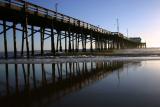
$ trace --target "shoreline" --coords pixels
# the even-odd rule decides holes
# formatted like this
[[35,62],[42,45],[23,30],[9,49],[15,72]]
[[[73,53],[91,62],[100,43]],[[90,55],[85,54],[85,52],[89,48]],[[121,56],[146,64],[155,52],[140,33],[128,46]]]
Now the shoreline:
[[123,61],[130,60],[160,60],[160,48],[155,49],[151,49],[145,48],[147,49],[126,49],[114,50],[98,52],[87,52],[69,53],[57,53],[56,56],[54,56],[48,53],[44,54],[44,56],[39,56],[41,55],[37,54],[34,56],[30,56],[30,58],[27,58],[27,56],[22,56],[24,57],[17,56],[17,58],[15,58],[11,56],[7,59],[1,57],[0,60],[0,64],[18,64],[22,63],[23,64],[28,63],[26,64],[33,63],[37,64],[46,63],[55,63],[72,62],[76,62],[93,61],[106,61],[121,60],[125,60]]
[[[58,54],[54,56],[52,55],[47,55],[47,54],[43,56],[38,55],[32,56],[29,57],[31,58],[27,58],[27,56],[18,56],[15,58],[12,56],[10,56],[7,58],[8,60],[13,59],[42,59],[55,58],[59,57],[59,58],[63,57],[61,58],[66,57],[91,57],[89,56],[94,57],[100,56],[117,57],[160,57],[160,53],[134,53],[128,52],[130,53],[123,52],[125,53],[119,52],[121,53],[117,52],[107,52],[101,53],[103,52],[97,53],[93,53],[85,52],[87,53],[83,52],[85,53],[79,52],[81,53],[74,53],[76,54],[71,53],[63,54],[62,55]],[[0,57],[0,60],[4,60],[6,58],[4,57]]]
[[105,61],[139,61],[154,60],[160,60],[160,56],[147,56],[149,57],[143,56],[130,57],[124,56],[126,57],[122,56],[83,56],[79,57],[73,56],[63,56],[65,57],[61,57],[47,58],[38,58],[22,59],[2,59],[0,60],[0,64],[45,64],[60,63],[78,62],[96,62],[100,61],[98,62]]

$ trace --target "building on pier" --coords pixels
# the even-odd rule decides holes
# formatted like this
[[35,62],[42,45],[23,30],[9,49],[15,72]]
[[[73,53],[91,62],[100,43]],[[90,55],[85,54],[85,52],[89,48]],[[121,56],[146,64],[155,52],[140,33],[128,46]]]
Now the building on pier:
[[133,41],[138,42],[140,43],[137,48],[146,48],[146,43],[144,43],[140,40],[143,40],[139,37],[130,37],[132,38],[128,38]]

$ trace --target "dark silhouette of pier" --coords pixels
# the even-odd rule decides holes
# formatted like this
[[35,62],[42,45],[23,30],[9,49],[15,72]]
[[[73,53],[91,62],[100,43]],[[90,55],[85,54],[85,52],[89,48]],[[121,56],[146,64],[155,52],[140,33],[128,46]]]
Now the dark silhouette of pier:
[[[29,107],[36,103],[38,105],[33,105],[37,107],[42,106],[41,104],[45,98],[45,102],[43,105],[55,101],[68,94],[77,91],[106,77],[114,72],[117,72],[117,78],[119,78],[119,73],[124,66],[124,64],[126,64],[130,62],[116,61],[110,61],[102,62],[104,61],[100,62],[69,62],[63,63],[41,64],[1,64],[1,68],[4,68],[3,73],[4,77],[1,82],[0,84],[2,89],[5,89],[0,91],[0,102],[3,107],[8,107],[12,106],[21,107]],[[15,75],[10,75],[13,74]]]
[[[43,56],[45,55],[45,50],[44,48],[45,42],[48,38],[50,41],[50,54],[54,56],[55,54],[59,52],[68,53],[73,53],[73,54],[81,51],[85,53],[88,49],[92,52],[101,52],[113,49],[134,48],[144,48],[146,47],[146,43],[142,43],[141,41],[137,41],[134,39],[125,37],[122,33],[118,32],[112,32],[85,22],[69,16],[50,10],[22,0],[0,0],[0,19],[2,23],[0,23],[1,27],[2,25],[3,30],[0,34],[1,35],[3,35],[4,40],[4,55],[7,60],[8,56],[8,45],[13,45],[8,43],[7,36],[7,31],[11,30],[12,28],[14,56],[16,58],[17,58],[17,31],[21,31],[21,41],[18,41],[21,45],[21,49],[20,50],[21,56],[24,56],[24,54],[26,52],[27,59],[28,58],[32,56],[35,56],[35,45],[37,41],[40,41],[39,48],[40,46],[40,55]],[[35,40],[35,36],[37,32],[38,33],[40,38],[40,40]],[[24,47],[27,47],[26,48],[25,52],[24,51]],[[6,23],[9,22],[10,24]]]

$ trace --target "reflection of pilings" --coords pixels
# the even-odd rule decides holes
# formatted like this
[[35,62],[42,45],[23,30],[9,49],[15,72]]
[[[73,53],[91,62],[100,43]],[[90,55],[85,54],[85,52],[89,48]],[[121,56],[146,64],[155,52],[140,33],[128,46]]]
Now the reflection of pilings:
[[64,64],[60,63],[60,79],[62,79],[63,74],[62,73],[62,69],[63,65]]
[[71,71],[72,68],[71,66],[73,65],[71,64],[73,63],[69,62],[69,75],[70,77],[72,73],[72,69]]
[[[42,81],[41,83],[43,86],[48,84],[47,79],[46,74],[47,72],[47,75],[51,75],[52,79],[52,83],[55,83],[59,81],[59,80],[63,80],[67,79],[72,78],[73,81],[79,78],[80,80],[86,78],[86,79],[90,77],[92,75],[103,74],[105,72],[109,72],[119,68],[123,66],[123,64],[124,63],[115,61],[113,62],[96,62],[98,63],[92,62],[72,62],[52,64],[51,63],[52,67],[51,73],[48,73],[51,71],[46,71],[45,64],[41,64],[42,74]],[[24,77],[24,82],[25,86],[29,89],[30,87],[31,89],[30,84],[33,83],[34,88],[37,88],[36,82],[38,82],[36,76],[37,73],[35,73],[40,71],[38,69],[37,71],[34,64],[32,64],[32,74],[30,72],[30,66],[31,64],[26,64],[26,68],[24,64],[22,64],[22,69]],[[19,81],[18,76],[20,73],[18,73],[18,64],[15,64],[15,80],[16,86],[15,84],[16,89],[19,89],[18,85]],[[6,65],[6,81],[8,81],[8,65]],[[60,79],[55,79],[56,77],[56,72],[58,73],[58,78]],[[57,65],[57,69],[55,69],[55,65]],[[66,68],[65,72],[63,71],[64,69],[62,68]],[[30,80],[33,80],[33,82],[30,82]],[[71,75],[68,75],[69,74]]]
[[10,92],[9,87],[9,75],[8,68],[8,64],[5,64],[6,74],[6,91],[8,96]]
[[32,65],[33,77],[33,84],[34,88],[38,87],[36,85],[36,78],[35,69],[35,65],[33,63]]
[[[24,92],[22,87],[18,87],[18,84],[20,80],[18,77],[20,74],[20,70],[18,73],[18,65],[15,65],[15,73],[16,83],[15,87],[17,87],[16,90],[17,93],[19,93],[20,98],[24,100],[23,104],[27,103],[25,102],[26,96],[28,99],[28,93],[29,95],[30,101],[34,101],[34,98],[42,98],[47,95],[51,96],[49,95],[55,96],[55,100],[67,94],[68,93],[78,90],[93,83],[98,80],[102,79],[111,73],[115,70],[119,69],[119,68],[123,67],[123,62],[120,62],[114,61],[112,62],[68,62],[64,63],[50,64],[52,68],[51,71],[45,69],[49,68],[44,66],[46,65],[41,63],[39,67],[42,69],[42,77],[40,81],[37,76],[37,78],[36,79],[36,75],[39,75],[39,68],[36,69],[35,65],[33,64],[26,64],[26,68],[23,63],[22,66],[25,80],[24,83],[25,84]],[[6,81],[8,81],[8,65],[6,65]],[[30,73],[30,65],[32,65],[33,77]],[[9,87],[9,83],[6,82],[6,90],[10,90]],[[13,94],[8,92],[8,94],[12,95]],[[33,84],[33,87],[30,85]],[[64,72],[64,68],[66,68],[65,70]],[[25,71],[27,71],[27,75],[26,73]],[[30,81],[33,80],[33,82]],[[22,93],[25,92],[25,94]],[[56,64],[56,68],[55,66]],[[58,76],[57,74],[58,72]],[[47,77],[46,75],[47,73]],[[49,76],[50,74],[50,78]],[[50,81],[51,79],[51,83]]]
[[24,84],[26,87],[27,84],[26,73],[24,64],[22,64],[22,67],[24,79]]
[[52,82],[55,83],[55,64],[53,62],[52,67]]
[[26,83],[27,81],[26,87],[29,92],[30,88],[30,64],[27,64],[27,73],[26,78],[27,76],[26,81],[27,79]]
[[16,87],[15,85],[16,89],[16,93],[19,93],[19,87],[18,83],[19,85],[18,74],[18,66],[19,65],[15,64],[15,79]]
[[44,64],[41,64],[42,70],[42,84],[44,87],[47,83],[46,76],[46,72],[44,66]]
[[57,67],[58,75],[58,79],[61,80],[62,79],[61,74],[60,68],[58,63],[57,65],[56,63]]
[[66,73],[66,79],[68,76],[68,63],[66,61],[65,65]]
[[73,76],[77,75],[76,64],[77,63],[73,63]]
[[24,86],[28,85],[27,84],[26,73],[25,69],[25,65],[23,64],[22,64],[22,68],[24,79]]

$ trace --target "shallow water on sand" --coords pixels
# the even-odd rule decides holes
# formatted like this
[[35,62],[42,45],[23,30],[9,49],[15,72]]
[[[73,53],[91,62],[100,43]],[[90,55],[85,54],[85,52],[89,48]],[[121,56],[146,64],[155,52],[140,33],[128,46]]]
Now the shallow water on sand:
[[98,61],[64,62],[53,63],[43,64],[45,63],[37,64],[0,64],[0,106],[7,107],[15,106],[16,107],[67,107],[65,106],[74,107],[86,107],[90,106],[97,107],[144,107],[160,107],[160,65],[159,67],[160,60],[113,60],[109,61],[109,60],[102,61]]
[[[134,56],[132,55],[141,56],[160,56],[160,48],[146,48],[142,49],[120,49],[116,50],[118,49],[113,50],[113,53],[109,54],[114,56],[117,55],[123,55],[127,56],[129,55]],[[38,50],[36,51],[35,52],[35,58],[53,58],[54,57],[50,55],[52,55],[51,52],[52,51],[46,50],[44,51],[45,57],[44,56],[42,57],[40,55],[40,51]],[[14,52],[8,52],[8,57],[9,59],[13,59],[14,57]],[[4,59],[5,58],[5,54],[4,52],[0,52],[0,59]],[[17,57],[20,58],[21,58],[21,53],[19,50],[17,53]],[[27,54],[25,51],[24,53],[25,59]],[[87,49],[88,53],[90,50],[91,49]],[[63,55],[64,53],[62,52],[61,54]],[[101,54],[103,55],[103,51]],[[81,49],[80,51],[82,51]]]
[[136,55],[140,54],[145,55],[145,54],[152,55],[157,55],[155,54],[159,55],[160,53],[160,48],[146,48],[142,49],[125,49],[115,50],[115,53],[128,54],[138,54]]

